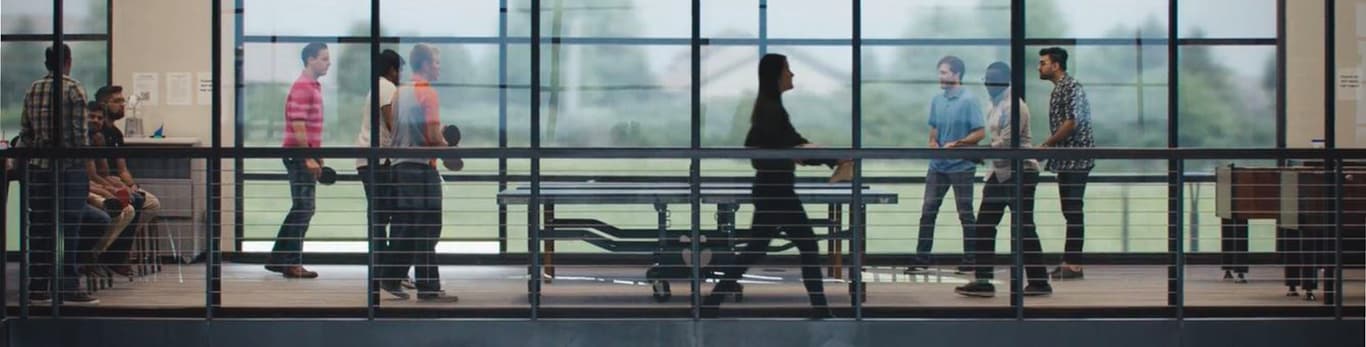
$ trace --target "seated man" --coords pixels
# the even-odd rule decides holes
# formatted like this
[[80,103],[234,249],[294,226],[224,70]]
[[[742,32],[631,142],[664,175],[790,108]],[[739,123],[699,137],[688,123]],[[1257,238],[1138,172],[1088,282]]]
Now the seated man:
[[[110,160],[97,160],[97,169],[104,174],[104,182],[114,187],[126,188],[133,193],[131,203],[139,215],[134,218],[134,226],[151,220],[149,213],[155,214],[160,208],[159,199],[138,184],[128,167],[125,158],[112,158],[114,164],[111,169]],[[123,132],[113,124],[125,117],[125,108],[126,100],[121,86],[111,85],[100,88],[94,97],[102,108],[105,116],[97,131],[102,146],[118,148],[124,145]],[[133,233],[126,231],[109,247],[102,262],[110,264],[118,264],[112,267],[114,271],[127,275],[123,270],[130,269],[126,266],[133,241]],[[97,138],[92,135],[92,142]]]
[[[128,264],[134,233],[133,230],[143,211],[158,208],[155,198],[138,189],[135,184],[125,184],[131,181],[131,174],[127,180],[119,178],[125,175],[110,176],[108,162],[104,159],[94,159],[87,162],[87,170],[90,181],[89,205],[106,210],[113,221],[95,242],[91,251],[100,265],[106,265],[114,272],[124,276],[132,276],[132,269]],[[88,105],[87,116],[88,122],[87,126],[91,145],[98,147],[119,147],[122,143],[122,136],[117,129],[112,127],[107,117],[107,107],[96,102],[92,102]],[[126,172],[126,165],[119,165],[121,171]],[[116,159],[119,163],[123,164],[122,159]],[[100,89],[102,93],[109,87]]]

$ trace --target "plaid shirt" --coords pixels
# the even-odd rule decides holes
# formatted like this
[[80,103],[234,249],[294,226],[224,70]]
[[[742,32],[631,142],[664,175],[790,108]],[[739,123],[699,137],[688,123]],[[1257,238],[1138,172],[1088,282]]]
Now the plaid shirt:
[[[1091,110],[1087,96],[1083,86],[1069,75],[1065,75],[1056,85],[1051,94],[1049,115],[1050,131],[1055,134],[1059,128],[1067,120],[1073,120],[1075,126],[1071,134],[1053,145],[1060,148],[1087,148],[1094,147],[1094,141],[1092,133],[1092,123]],[[1094,159],[1063,160],[1053,159],[1048,161],[1047,170],[1055,172],[1067,172],[1090,171],[1094,166]]]
[[[22,126],[20,134],[20,143],[15,147],[40,148],[75,148],[87,146],[89,142],[86,127],[86,94],[80,82],[68,76],[63,76],[62,87],[64,96],[62,108],[61,143],[55,143],[52,125],[54,114],[52,102],[54,78],[51,73],[43,78],[32,83],[25,96],[22,114]],[[30,165],[42,168],[49,168],[49,159],[34,158],[29,161]]]

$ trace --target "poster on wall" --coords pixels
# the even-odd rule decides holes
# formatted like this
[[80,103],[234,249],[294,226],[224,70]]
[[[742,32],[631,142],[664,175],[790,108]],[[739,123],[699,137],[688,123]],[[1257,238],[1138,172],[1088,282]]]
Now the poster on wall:
[[171,105],[184,106],[192,104],[192,96],[191,73],[166,73],[167,96],[166,101],[167,105]]
[[212,101],[212,74],[208,72],[199,72],[197,82],[198,105],[211,105]]
[[137,105],[156,105],[158,98],[158,73],[133,73],[133,92],[132,96]]

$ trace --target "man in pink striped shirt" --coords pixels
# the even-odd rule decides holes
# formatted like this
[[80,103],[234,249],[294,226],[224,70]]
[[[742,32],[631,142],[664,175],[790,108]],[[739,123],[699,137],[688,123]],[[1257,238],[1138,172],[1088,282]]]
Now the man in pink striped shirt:
[[[267,270],[280,273],[287,278],[317,278],[317,273],[305,269],[302,265],[302,243],[315,210],[316,185],[323,164],[321,158],[283,158],[289,180],[292,206],[279,230],[273,250],[266,266]],[[323,124],[323,98],[319,78],[325,75],[330,67],[330,55],[326,44],[315,42],[305,46],[301,53],[304,70],[292,86],[286,99],[284,113],[285,125],[283,148],[318,148],[321,144]]]

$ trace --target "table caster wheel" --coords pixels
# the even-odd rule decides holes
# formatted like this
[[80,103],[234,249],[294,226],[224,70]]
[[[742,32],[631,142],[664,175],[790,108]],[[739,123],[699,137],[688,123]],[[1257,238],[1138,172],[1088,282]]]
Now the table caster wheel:
[[652,281],[652,285],[653,297],[656,302],[665,302],[669,300],[671,296],[670,286],[668,281],[656,280]]

